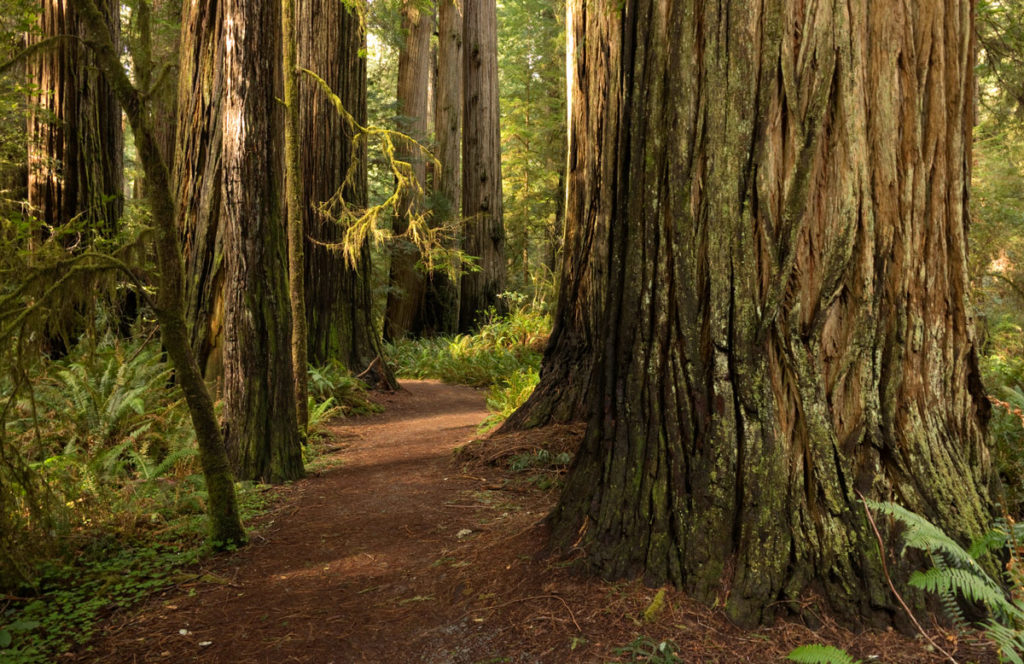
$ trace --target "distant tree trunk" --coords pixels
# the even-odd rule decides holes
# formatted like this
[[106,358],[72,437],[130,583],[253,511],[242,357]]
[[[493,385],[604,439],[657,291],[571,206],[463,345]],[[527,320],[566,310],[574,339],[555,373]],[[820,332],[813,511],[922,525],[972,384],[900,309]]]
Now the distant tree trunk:
[[244,479],[275,482],[298,478],[303,472],[294,398],[286,231],[283,204],[283,163],[280,143],[284,118],[279,101],[282,97],[280,4],[255,0],[226,0],[224,7],[225,43],[225,90],[222,130],[224,252],[228,287],[224,288],[224,360],[225,442],[237,475]]
[[[381,331],[372,318],[372,277],[369,248],[364,246],[359,253],[359,264],[355,269],[347,263],[339,250],[325,246],[342,240],[342,228],[319,209],[340,190],[348,203],[359,210],[367,205],[367,156],[365,140],[357,137],[310,78],[304,76],[300,81],[299,103],[301,124],[301,169],[308,205],[303,206],[306,246],[305,287],[309,361],[320,366],[331,360],[340,361],[354,373],[360,374],[381,357]],[[341,99],[346,109],[361,125],[367,122],[366,61],[359,53],[365,46],[365,37],[358,15],[335,0],[299,0],[297,24],[298,64],[320,76]],[[378,377],[383,388],[397,387],[393,375],[378,361],[383,372]]]
[[[642,575],[651,584],[671,582],[702,599],[724,601],[729,616],[742,623],[766,622],[814,594],[845,622],[899,620],[857,494],[896,501],[928,518],[962,542],[981,532],[991,517],[988,486],[992,475],[983,436],[989,410],[978,375],[973,329],[966,301],[966,229],[973,103],[972,1],[907,4],[894,0],[867,3],[735,2],[574,1],[576,53],[573,141],[585,131],[587,144],[575,143],[569,181],[570,258],[578,241],[590,246],[585,262],[566,261],[560,318],[576,312],[571,282],[590,269],[587,292],[600,314],[587,342],[596,367],[587,401],[590,425],[551,520],[553,546],[583,553],[584,565],[608,578]],[[548,366],[571,362],[580,348],[567,343],[562,354],[548,353]]]
[[[436,143],[436,157],[441,164],[434,177],[435,208],[433,212],[435,224],[452,224],[460,218],[461,188],[462,68],[462,18],[459,0],[438,0],[438,41],[434,116]],[[459,315],[459,284],[442,271],[433,271],[428,276],[425,294],[416,332],[426,336],[453,334],[458,331]],[[457,236],[448,245],[452,248],[459,248]]]
[[[173,165],[176,139],[179,47],[181,30],[174,27],[180,25],[181,14],[179,4],[170,0],[152,0],[151,19],[146,16],[148,23],[157,23],[157,30],[148,25],[146,30],[150,35],[148,49],[152,56],[148,66],[149,72],[144,82],[140,80],[138,84],[144,89],[151,90],[154,134],[165,164]],[[145,3],[141,3],[139,7],[146,7]]]
[[[428,94],[430,71],[430,40],[434,23],[432,11],[427,11],[420,0],[405,0],[402,11],[402,27],[405,37],[403,48],[399,51],[397,96],[398,108],[397,129],[423,145],[427,134]],[[419,252],[413,243],[404,239],[399,239],[392,250],[390,281],[383,336],[388,339],[397,339],[409,332],[421,307],[426,284],[424,275],[416,266],[420,258]],[[426,182],[426,162],[421,150],[411,141],[399,140],[396,146],[396,159],[411,164],[411,175],[422,189]],[[406,186],[399,205],[400,209],[394,224],[394,233],[405,233],[409,226],[410,217],[423,213],[423,195]]]
[[505,239],[502,212],[501,148],[500,143],[497,58],[497,24],[495,0],[463,0],[464,76],[463,174],[462,205],[465,222],[463,249],[467,254],[478,258],[478,271],[466,273],[461,280],[459,328],[462,332],[470,331],[480,323],[483,312],[491,307],[502,309],[498,296],[504,291],[506,274]]
[[[588,50],[583,57],[576,54],[576,38],[585,36],[587,15],[570,0],[567,4],[566,40],[569,138],[565,181],[567,194],[560,217],[576,213],[573,223],[564,223],[557,304],[551,333],[543,361],[538,384],[527,401],[506,420],[500,431],[509,431],[585,419],[588,411],[586,402],[596,355],[602,336],[602,283],[608,258],[607,249],[608,201],[609,191],[596,186],[613,172],[616,163],[606,155],[614,154],[614,133],[599,131],[607,120],[608,109],[605,105],[587,103],[587,85],[592,84],[584,67],[601,67],[607,73],[609,63],[600,50]],[[609,82],[601,77],[602,88],[591,91],[591,95],[604,95]],[[579,47],[597,47],[594,42]]]
[[304,284],[305,270],[304,246],[305,242],[303,207],[308,207],[304,194],[300,157],[301,120],[299,102],[299,75],[297,64],[296,0],[282,0],[282,19],[281,24],[283,63],[283,92],[285,111],[284,134],[284,149],[289,298],[291,306],[291,345],[294,385],[294,395],[298,430],[301,438],[305,440],[308,423],[308,356],[306,308]]
[[[62,226],[82,214],[87,227],[109,236],[116,231],[123,206],[123,194],[121,109],[111,88],[96,68],[93,54],[82,44],[83,29],[77,16],[65,0],[42,0],[38,35],[30,38],[33,42],[62,35],[69,36],[54,48],[43,51],[31,60],[30,80],[39,91],[29,100],[35,107],[28,120],[28,203],[34,215],[50,227]],[[113,0],[105,0],[100,8],[114,44],[120,42],[120,4]]]
[[223,3],[216,0],[199,0],[183,5],[178,87],[177,128],[171,181],[176,203],[176,224],[182,234],[185,259],[185,312],[190,332],[190,342],[206,380],[219,381],[223,372],[223,307],[225,268],[221,213],[223,186],[222,163],[222,138],[224,83],[224,54]]

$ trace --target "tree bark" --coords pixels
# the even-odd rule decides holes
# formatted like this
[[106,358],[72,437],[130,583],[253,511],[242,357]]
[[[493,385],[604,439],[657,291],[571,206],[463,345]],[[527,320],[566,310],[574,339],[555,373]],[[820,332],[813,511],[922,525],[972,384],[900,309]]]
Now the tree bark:
[[106,30],[105,17],[91,0],[71,0],[71,4],[80,13],[98,59],[99,68],[113,89],[132,127],[140,160],[146,177],[146,196],[155,227],[155,248],[159,272],[158,290],[155,309],[163,342],[182,388],[196,434],[199,456],[208,494],[208,514],[211,525],[210,540],[217,549],[244,543],[245,535],[239,516],[233,479],[211,396],[190,347],[184,309],[184,274],[178,230],[175,224],[175,207],[168,174],[143,96],[134,88],[123,71],[118,51]]
[[225,442],[236,473],[244,479],[277,482],[298,478],[303,472],[294,398],[286,229],[283,201],[283,158],[279,144],[284,118],[278,99],[282,98],[280,4],[248,0],[227,0],[224,5],[225,55],[225,91],[222,128],[223,191],[221,218],[224,228],[224,253],[226,266],[224,298],[224,398]]
[[[410,184],[400,184],[402,191],[398,214],[394,224],[394,233],[398,235],[408,231],[411,217],[423,213],[423,190],[426,184],[426,161],[421,149],[416,143],[425,144],[427,132],[428,106],[428,90],[430,74],[430,40],[434,25],[431,2],[429,11],[419,0],[405,0],[402,11],[402,29],[405,36],[403,48],[399,51],[397,96],[398,110],[397,129],[414,140],[398,140],[396,144],[396,159],[410,165],[409,176],[416,181]],[[426,285],[424,274],[416,268],[421,254],[412,242],[404,238],[399,238],[392,249],[389,291],[384,326],[384,337],[393,340],[403,337],[410,331],[422,306]]]
[[[108,236],[116,232],[123,207],[123,194],[121,109],[113,90],[96,68],[95,58],[82,42],[84,27],[67,0],[42,0],[38,36],[30,36],[30,43],[65,35],[54,48],[44,50],[30,61],[30,78],[38,91],[29,98],[33,109],[28,120],[28,203],[36,218],[51,228],[63,226],[80,215],[87,228]],[[120,40],[120,4],[112,0],[104,0],[100,7],[109,36],[116,47]]]
[[[348,264],[340,251],[329,246],[342,240],[343,230],[323,207],[339,192],[355,209],[367,206],[367,145],[341,117],[311,78],[300,79],[301,169],[308,204],[303,206],[306,246],[305,288],[309,359],[315,366],[338,360],[354,373],[363,373],[382,355],[380,327],[372,320],[372,276],[369,247],[362,247],[356,268]],[[319,75],[340,98],[348,111],[362,126],[367,123],[366,62],[359,52],[365,48],[365,35],[358,15],[335,0],[299,0],[297,25],[299,65]],[[397,388],[393,374],[378,360],[380,387]]]
[[459,330],[466,333],[480,324],[482,315],[490,308],[501,310],[501,302],[498,297],[504,290],[506,267],[504,251],[505,237],[502,214],[501,148],[500,143],[497,60],[497,24],[495,0],[464,0],[463,14],[464,60],[464,105],[462,206],[465,219],[463,249],[468,255],[477,257],[479,270],[464,274],[461,280]]
[[[438,40],[434,120],[436,143],[436,157],[440,165],[435,174],[433,222],[437,225],[452,224],[460,218],[461,194],[462,70],[462,17],[459,0],[440,0],[438,4]],[[459,284],[442,271],[433,271],[427,275],[426,291],[415,331],[422,336],[450,335],[458,332],[459,314]],[[459,248],[458,238],[452,238],[447,247],[454,249]]]
[[[973,103],[972,1],[908,5],[894,0],[869,3],[732,2],[573,1],[576,62],[567,224],[589,248],[585,263],[566,262],[566,283],[590,269],[589,292],[600,312],[586,351],[595,364],[587,401],[590,424],[551,522],[553,546],[582,551],[586,566],[609,578],[641,575],[652,584],[671,582],[708,601],[724,600],[729,615],[741,623],[769,622],[777,611],[816,594],[844,621],[899,621],[857,494],[898,502],[928,518],[962,542],[981,532],[991,517],[989,487],[993,477],[983,437],[989,410],[978,375],[973,327],[966,301],[966,228]],[[562,354],[548,353],[547,365],[569,362],[581,346],[568,343]],[[562,288],[562,316],[573,310],[573,288]]]
[[177,127],[172,174],[172,184],[176,201],[175,222],[182,235],[185,259],[185,314],[190,332],[190,344],[206,379],[219,382],[223,372],[223,296],[225,275],[223,229],[220,223],[223,185],[222,164],[222,139],[224,80],[223,3],[216,0],[199,0],[183,5],[178,88]]
[[283,64],[283,82],[285,113],[284,144],[289,297],[291,305],[291,348],[294,383],[294,396],[298,430],[301,438],[305,440],[308,423],[308,369],[307,327],[304,282],[305,273],[304,245],[305,241],[303,207],[305,201],[301,175],[300,149],[301,119],[298,98],[297,40],[296,25],[296,0],[282,0],[282,19],[281,23]]

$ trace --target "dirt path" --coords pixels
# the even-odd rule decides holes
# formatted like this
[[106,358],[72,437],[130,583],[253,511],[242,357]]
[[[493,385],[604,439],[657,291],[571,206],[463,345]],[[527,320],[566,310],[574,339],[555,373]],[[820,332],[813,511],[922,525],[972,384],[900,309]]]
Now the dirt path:
[[386,413],[342,422],[333,431],[345,446],[341,466],[295,486],[294,495],[246,549],[234,555],[215,573],[223,582],[204,585],[140,614],[100,644],[101,656],[112,661],[299,662],[419,661],[409,657],[408,626],[409,609],[428,608],[416,612],[421,634],[435,626],[429,605],[437,602],[438,582],[445,579],[445,555],[460,543],[459,530],[473,530],[477,513],[489,510],[486,504],[465,500],[465,493],[479,487],[481,481],[452,475],[451,450],[471,440],[487,414],[482,391],[427,381],[408,381],[402,392],[384,397]]
[[[719,612],[692,602],[681,593],[668,589],[659,617],[651,621],[642,618],[657,592],[637,582],[605,583],[568,574],[565,561],[539,556],[545,541],[542,518],[554,503],[555,491],[538,489],[527,472],[517,474],[481,462],[562,442],[561,449],[573,449],[573,431],[554,428],[489,441],[466,468],[452,459],[452,450],[476,437],[476,426],[487,416],[481,391],[427,381],[407,381],[403,391],[382,398],[385,414],[347,420],[334,427],[339,465],[282,489],[284,496],[243,550],[207,561],[200,581],[172,588],[134,611],[115,615],[89,649],[67,659],[76,662],[175,663],[311,663],[548,664],[643,661],[637,636],[675,640],[685,662],[780,662],[799,643],[831,642],[860,657],[882,653],[891,664],[940,661],[912,641],[891,633],[856,635],[832,628],[819,633],[789,622],[753,634],[734,627]],[[615,649],[633,643],[634,653]]]

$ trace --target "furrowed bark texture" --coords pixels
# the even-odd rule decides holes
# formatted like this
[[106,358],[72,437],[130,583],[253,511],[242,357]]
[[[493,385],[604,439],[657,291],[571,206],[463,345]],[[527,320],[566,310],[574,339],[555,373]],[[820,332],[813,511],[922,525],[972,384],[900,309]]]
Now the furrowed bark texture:
[[244,543],[246,537],[239,517],[233,478],[214,409],[213,400],[190,347],[184,309],[184,273],[178,230],[175,224],[175,206],[167,167],[162,157],[158,134],[154,130],[144,100],[125,75],[113,41],[106,37],[104,16],[91,0],[70,0],[80,14],[92,40],[100,69],[112,87],[132,127],[140,160],[146,177],[145,193],[155,227],[155,250],[159,272],[156,312],[164,345],[175,369],[176,379],[182,388],[196,434],[199,456],[209,498],[208,505],[212,542],[217,548]]
[[[430,40],[434,27],[433,15],[417,0],[406,0],[402,10],[402,28],[405,35],[404,45],[399,54],[397,95],[398,111],[397,129],[421,144],[426,142],[428,111],[428,89],[431,69]],[[425,275],[415,267],[421,255],[412,242],[403,238],[397,241],[392,250],[389,291],[384,326],[384,337],[393,340],[405,336],[411,329],[422,306],[426,285]],[[411,216],[423,213],[423,189],[426,183],[426,161],[421,151],[413,142],[399,139],[396,143],[396,159],[410,164],[409,177],[415,180],[415,184],[407,185],[399,204],[399,212],[394,224],[395,235],[405,233],[409,227]]]
[[[340,190],[346,201],[358,209],[367,205],[366,145],[343,120],[312,79],[301,77],[299,89],[301,140],[300,162],[307,204],[303,206],[306,246],[305,287],[309,361],[318,366],[332,360],[339,360],[354,373],[362,373],[381,353],[380,331],[372,319],[371,263],[368,247],[363,247],[357,268],[349,266],[341,252],[324,245],[342,240],[343,229],[320,209]],[[367,120],[366,97],[366,62],[359,54],[366,41],[357,14],[335,0],[298,0],[297,41],[299,66],[314,72],[327,82],[356,120],[364,126]],[[384,382],[395,388],[393,376],[388,373]]]
[[[614,175],[615,161],[606,157],[614,153],[614,133],[603,130],[607,114],[604,104],[587,104],[588,85],[590,94],[602,97],[610,94],[612,66],[608,51],[593,41],[586,41],[586,12],[576,9],[576,3],[569,1],[566,6],[567,106],[569,131],[566,169],[567,189],[566,210],[577,211],[575,221],[564,226],[557,303],[551,335],[546,348],[538,384],[527,401],[502,424],[502,432],[586,419],[588,411],[587,399],[596,354],[603,336],[602,298],[608,258],[607,245],[611,189],[599,185]],[[574,57],[578,48],[587,48],[585,55]]]
[[283,181],[283,159],[279,144],[284,118],[278,99],[282,98],[280,4],[249,0],[227,0],[224,7],[225,53],[225,92],[222,129],[224,190],[222,204],[226,282],[224,293],[224,412],[226,445],[237,475],[245,479],[278,482],[300,477],[303,473],[294,399],[286,228],[282,197]]
[[982,531],[990,518],[989,485],[992,476],[983,436],[989,410],[978,377],[973,328],[966,302],[965,241],[973,102],[972,1],[907,4],[895,0],[767,3],[628,0],[574,3],[577,58],[567,221],[575,234],[591,233],[589,262],[565,268],[595,271],[589,283],[601,311],[587,433],[551,522],[554,546],[582,549],[590,569],[609,577],[643,575],[650,583],[672,582],[709,601],[717,596],[741,623],[769,622],[775,612],[814,592],[844,621],[898,622],[856,492],[906,505],[963,542]]
[[463,249],[468,255],[478,258],[478,271],[466,273],[461,279],[459,325],[460,332],[472,331],[481,321],[481,317],[489,307],[502,308],[498,297],[505,289],[506,264],[504,252],[505,234],[503,223],[501,157],[499,125],[497,54],[497,24],[495,0],[463,0],[463,98],[464,102],[462,207],[464,218]]
[[183,238],[185,262],[185,313],[190,332],[190,343],[207,380],[220,382],[223,371],[223,304],[225,275],[223,229],[220,223],[223,185],[222,164],[222,137],[224,81],[223,2],[216,0],[198,0],[183,5],[178,87],[177,127],[172,174],[172,185],[176,200],[175,223]]
[[[460,218],[461,191],[462,64],[462,14],[458,0],[438,0],[438,32],[436,86],[434,102],[434,119],[436,143],[436,156],[441,165],[434,176],[434,190],[435,196],[434,221],[441,224],[450,223]],[[459,284],[444,272],[435,271],[428,274],[425,294],[415,332],[423,336],[450,335],[457,332],[459,317]],[[454,238],[449,244],[452,248],[458,248],[458,238]]]
[[[55,47],[43,50],[29,61],[30,78],[39,91],[29,99],[33,109],[28,118],[28,204],[37,219],[51,227],[63,226],[81,214],[87,228],[108,236],[116,232],[123,207],[123,194],[121,109],[114,91],[96,67],[95,58],[83,42],[85,28],[67,0],[42,0],[39,18],[39,36],[30,36],[30,43],[62,35],[66,36]],[[105,0],[97,7],[104,19],[108,36],[116,46],[120,40],[119,3]]]

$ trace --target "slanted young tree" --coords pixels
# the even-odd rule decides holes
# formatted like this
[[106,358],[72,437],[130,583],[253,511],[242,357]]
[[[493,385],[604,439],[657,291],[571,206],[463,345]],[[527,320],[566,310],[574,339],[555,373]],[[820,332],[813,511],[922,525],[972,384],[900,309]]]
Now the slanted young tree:
[[294,392],[288,274],[287,240],[284,215],[282,134],[285,115],[278,100],[282,97],[280,4],[250,0],[228,0],[224,4],[224,96],[221,127],[223,183],[221,216],[226,284],[223,293],[224,339],[224,371],[223,378],[225,443],[237,475],[245,479],[274,482],[295,479],[303,474]]
[[[586,567],[606,577],[643,576],[649,583],[673,583],[706,600],[723,599],[729,615],[745,624],[770,621],[775,613],[815,593],[842,619],[889,623],[898,616],[858,496],[900,502],[964,541],[981,531],[990,517],[990,466],[983,437],[989,409],[979,378],[973,328],[966,300],[966,232],[974,85],[971,1],[839,3],[573,0],[572,139],[566,222],[571,229],[559,320],[564,341],[583,333],[582,350],[595,363],[586,397],[589,425],[551,522],[553,546],[582,553]],[[547,366],[573,362],[574,347],[557,339]]]
[[[49,227],[59,227],[78,217],[88,227],[108,236],[116,231],[123,206],[123,191],[121,108],[111,87],[97,68],[94,55],[84,44],[85,30],[76,12],[67,0],[42,0],[39,17],[39,33],[31,38],[30,42],[49,41],[53,42],[28,60],[29,76],[36,89],[30,101],[35,107],[28,120],[28,202],[33,214]],[[106,0],[97,7],[103,16],[109,37],[116,46],[120,40],[120,3]]]
[[459,326],[460,332],[468,332],[478,325],[484,312],[491,307],[500,309],[499,295],[505,290],[506,265],[504,252],[505,238],[502,213],[502,189],[497,58],[497,21],[495,0],[463,0],[463,154],[462,209],[464,217],[463,250],[467,255],[478,258],[477,270],[465,273],[461,280]]
[[[399,209],[394,225],[395,235],[406,233],[410,224],[410,217],[422,213],[424,200],[423,189],[426,185],[426,159],[419,144],[425,144],[428,124],[428,89],[431,71],[430,42],[434,29],[433,4],[422,0],[405,0],[402,9],[403,48],[399,51],[397,97],[398,109],[397,129],[412,140],[398,139],[396,146],[396,160],[409,164],[407,177],[414,179],[419,186],[401,186]],[[410,331],[422,306],[426,285],[424,274],[417,268],[421,255],[415,244],[406,238],[398,238],[392,251],[390,284],[385,319],[384,334],[387,339],[398,339]]]

